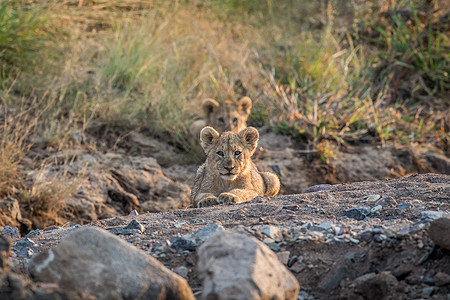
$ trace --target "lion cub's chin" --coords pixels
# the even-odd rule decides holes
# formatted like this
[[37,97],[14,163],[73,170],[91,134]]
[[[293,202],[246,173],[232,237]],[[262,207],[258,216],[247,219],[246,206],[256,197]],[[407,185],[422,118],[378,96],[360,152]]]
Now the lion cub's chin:
[[233,174],[230,174],[226,175],[220,175],[222,179],[231,181],[236,179],[237,177],[238,176]]

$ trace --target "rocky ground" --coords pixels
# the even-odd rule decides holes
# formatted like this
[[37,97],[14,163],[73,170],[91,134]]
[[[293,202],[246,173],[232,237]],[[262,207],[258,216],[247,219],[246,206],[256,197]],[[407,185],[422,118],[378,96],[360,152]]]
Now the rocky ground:
[[[270,248],[277,256],[279,261],[293,274],[300,284],[298,299],[450,299],[450,225],[450,175],[424,174],[389,180],[331,185],[320,185],[309,188],[305,193],[272,197],[259,197],[247,203],[198,209],[191,208],[179,209],[166,212],[138,214],[135,210],[129,215],[100,220],[84,226],[74,225],[63,228],[50,228],[32,231],[25,237],[20,237],[17,230],[5,226],[2,234],[12,236],[12,249],[9,253],[12,271],[7,274],[0,292],[5,299],[14,294],[16,298],[33,299],[40,295],[66,297],[59,284],[44,282],[33,271],[38,264],[35,257],[47,249],[52,249],[68,236],[88,227],[98,227],[106,230],[142,251],[140,256],[152,256],[168,268],[186,279],[196,298],[211,294],[211,286],[220,287],[211,283],[216,279],[208,277],[215,263],[208,260],[205,253],[209,239],[217,239],[228,232],[235,232],[254,237]],[[231,277],[247,272],[250,267],[243,263],[234,268]],[[247,248],[258,247],[234,239],[235,248],[245,244]],[[30,271],[37,283],[27,280]],[[86,298],[95,296],[78,293],[77,297]],[[19,296],[17,289],[28,290]],[[99,276],[86,271],[85,276]]]

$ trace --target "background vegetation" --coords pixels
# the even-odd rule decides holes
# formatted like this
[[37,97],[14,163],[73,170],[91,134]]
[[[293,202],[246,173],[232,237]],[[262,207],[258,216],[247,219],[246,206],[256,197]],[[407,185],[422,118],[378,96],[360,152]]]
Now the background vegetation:
[[[449,6],[447,1],[431,0],[398,1],[330,0],[303,1],[283,0],[193,0],[189,1],[73,0],[9,0],[0,3],[0,197],[23,191],[24,199],[45,199],[57,194],[43,186],[29,186],[22,171],[25,154],[34,147],[53,149],[84,147],[96,151],[96,144],[83,145],[83,134],[97,124],[131,130],[145,128],[149,133],[178,147],[183,155],[195,160],[198,151],[197,140],[188,135],[189,124],[201,117],[198,107],[204,98],[211,97],[221,100],[248,95],[255,101],[250,121],[253,125],[264,126],[299,139],[305,147],[316,149],[324,162],[333,157],[331,144],[370,143],[381,145],[391,142],[409,144],[424,143],[436,145],[449,154],[450,113],[449,108]],[[35,159],[27,167],[42,168],[42,160]]]

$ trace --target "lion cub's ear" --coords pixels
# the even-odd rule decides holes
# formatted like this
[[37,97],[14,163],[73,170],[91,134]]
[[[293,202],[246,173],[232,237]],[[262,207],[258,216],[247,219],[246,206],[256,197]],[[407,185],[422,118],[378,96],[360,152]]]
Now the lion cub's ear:
[[245,144],[243,145],[248,145],[248,148],[253,152],[256,148],[259,138],[259,134],[257,130],[253,127],[249,127],[239,132],[239,137],[240,135],[242,142]]
[[205,127],[201,130],[200,135],[201,145],[205,152],[208,152],[208,150],[217,140],[219,136],[219,133],[213,128],[208,126],[206,127]]
[[206,115],[207,116],[208,116],[215,110],[219,107],[219,103],[213,99],[209,98],[207,99],[205,99],[202,104],[202,107]]
[[247,116],[250,115],[251,110],[252,106],[252,100],[248,97],[243,97],[237,102],[239,110],[243,111]]

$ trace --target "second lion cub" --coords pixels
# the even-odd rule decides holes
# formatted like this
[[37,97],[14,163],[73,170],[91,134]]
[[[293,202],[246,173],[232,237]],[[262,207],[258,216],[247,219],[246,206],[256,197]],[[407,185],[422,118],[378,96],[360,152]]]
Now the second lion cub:
[[238,133],[226,132],[219,134],[213,127],[204,127],[200,134],[201,145],[207,156],[206,161],[197,171],[191,195],[191,204],[195,207],[202,207],[225,203],[239,203],[248,201],[259,195],[267,195],[271,196],[275,195],[279,192],[280,182],[278,178],[275,174],[268,172],[259,172],[254,164],[250,159],[256,149],[259,138],[259,133],[255,128],[251,127],[244,129]]

